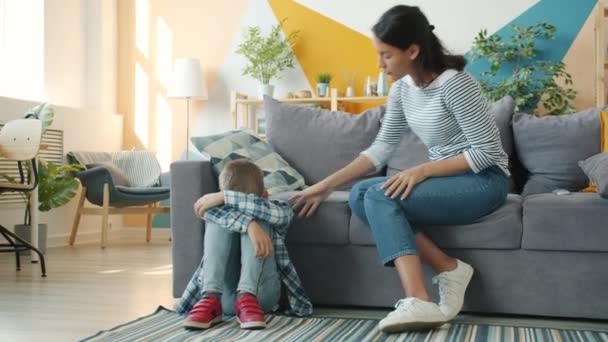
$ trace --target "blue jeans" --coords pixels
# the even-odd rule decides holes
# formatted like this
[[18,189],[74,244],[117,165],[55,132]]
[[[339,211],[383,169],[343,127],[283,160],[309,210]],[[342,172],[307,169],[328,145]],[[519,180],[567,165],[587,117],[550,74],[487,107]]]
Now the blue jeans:
[[349,199],[349,206],[359,218],[370,227],[382,262],[386,266],[393,266],[393,260],[400,256],[417,254],[415,238],[416,229],[414,225],[423,225],[432,224],[441,225],[468,224],[492,212],[504,204],[508,191],[508,178],[498,167],[494,166],[477,173],[469,172],[459,175],[429,178],[414,187],[406,199],[401,201],[399,197],[392,199],[384,194],[386,190],[380,187],[391,177],[378,177],[360,181],[353,186]]
[[[234,315],[234,305],[238,292],[248,292],[256,296],[262,308],[266,312],[273,311],[278,305],[280,294],[280,281],[274,255],[264,259],[255,257],[253,245],[248,235],[232,232],[227,229],[216,224],[207,222],[205,231],[202,281],[203,285],[203,292],[209,292],[222,293],[222,306],[224,314]],[[271,232],[265,224],[260,222],[263,229],[270,236]]]

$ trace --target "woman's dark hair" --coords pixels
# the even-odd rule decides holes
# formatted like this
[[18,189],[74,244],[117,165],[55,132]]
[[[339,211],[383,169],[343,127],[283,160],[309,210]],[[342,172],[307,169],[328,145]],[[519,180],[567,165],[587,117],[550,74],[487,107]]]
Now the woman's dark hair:
[[420,46],[420,51],[415,60],[420,71],[431,71],[439,74],[447,69],[456,69],[461,72],[467,62],[462,55],[454,55],[448,54],[446,50],[438,38],[433,32],[434,26],[430,25],[426,17],[418,7],[402,5],[398,5],[391,8],[382,15],[372,29],[375,36],[384,43],[394,46],[403,50],[409,48],[411,44],[416,44]]

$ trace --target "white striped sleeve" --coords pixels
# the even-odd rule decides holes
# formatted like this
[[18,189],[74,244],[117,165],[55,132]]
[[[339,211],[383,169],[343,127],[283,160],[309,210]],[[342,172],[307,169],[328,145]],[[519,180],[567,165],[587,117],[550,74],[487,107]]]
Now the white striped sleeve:
[[445,101],[448,109],[452,112],[471,147],[463,152],[466,160],[473,171],[477,173],[486,168],[494,165],[498,165],[504,157],[504,152],[502,148],[497,127],[494,121],[490,116],[488,112],[488,103],[481,92],[479,84],[471,75],[465,72],[460,72],[445,83],[443,88]]
[[388,97],[385,115],[379,132],[371,146],[361,153],[370,159],[377,171],[381,170],[397,148],[403,133],[407,126],[407,122],[401,101],[403,81],[399,80],[393,84]]

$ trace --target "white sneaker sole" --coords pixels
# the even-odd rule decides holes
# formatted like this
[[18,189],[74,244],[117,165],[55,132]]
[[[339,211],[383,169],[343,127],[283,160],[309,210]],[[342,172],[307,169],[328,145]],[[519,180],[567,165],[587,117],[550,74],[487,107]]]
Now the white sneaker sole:
[[191,321],[188,320],[184,321],[183,326],[190,329],[208,329],[214,325],[218,324],[222,322],[223,322],[223,316],[221,315],[214,318],[214,319],[209,322],[205,323],[201,322]]
[[389,333],[394,333],[407,331],[424,330],[428,330],[439,327],[447,322],[446,320],[442,320],[438,321],[424,321],[402,322],[397,322],[386,325],[382,327],[379,327],[382,332]]

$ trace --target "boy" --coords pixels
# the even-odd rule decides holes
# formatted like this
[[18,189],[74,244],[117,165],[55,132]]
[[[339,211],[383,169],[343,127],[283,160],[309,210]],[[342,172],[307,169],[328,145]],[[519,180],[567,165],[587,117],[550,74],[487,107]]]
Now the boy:
[[288,227],[293,215],[290,204],[284,201],[268,200],[264,188],[262,170],[249,160],[241,159],[227,163],[219,176],[219,184],[221,192],[208,194],[200,198],[194,205],[196,215],[203,218],[206,224],[203,261],[193,276],[178,305],[177,312],[181,314],[189,313],[183,325],[188,328],[205,329],[223,321],[223,313],[235,314],[242,329],[262,329],[266,327],[264,313],[277,309],[281,290],[281,284],[285,285],[292,313],[301,316],[312,314],[312,307],[302,288],[299,277],[289,259],[284,242]]

